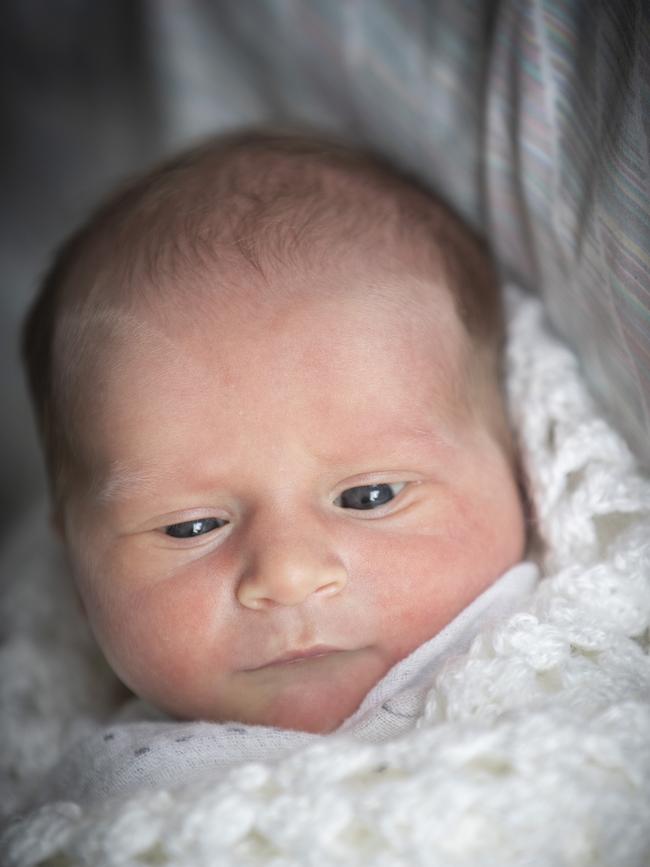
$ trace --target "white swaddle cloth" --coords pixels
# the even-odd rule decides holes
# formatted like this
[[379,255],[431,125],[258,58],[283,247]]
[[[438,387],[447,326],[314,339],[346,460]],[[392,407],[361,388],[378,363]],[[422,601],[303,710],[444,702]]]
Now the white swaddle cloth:
[[[219,772],[250,761],[272,761],[323,738],[314,734],[240,723],[174,722],[139,700],[133,700],[112,723],[75,745],[39,786],[36,802],[67,798],[87,805],[117,794],[129,794],[144,788],[154,788],[188,782],[207,773],[216,782]],[[537,567],[531,563],[523,563],[508,571],[435,636],[394,666],[367,695],[357,711],[340,726],[336,732],[371,742],[384,741],[411,729],[421,714],[428,693],[445,660],[466,652],[479,629],[488,627],[505,618],[524,603],[534,588],[538,575]]]

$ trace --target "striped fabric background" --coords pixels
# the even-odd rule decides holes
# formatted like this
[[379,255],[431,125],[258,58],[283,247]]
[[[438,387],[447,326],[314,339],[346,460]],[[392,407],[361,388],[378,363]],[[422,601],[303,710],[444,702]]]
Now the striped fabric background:
[[538,0],[504,4],[498,18],[491,62],[485,151],[491,236],[502,262],[542,292],[555,327],[578,351],[587,374],[615,420],[650,464],[650,3]]

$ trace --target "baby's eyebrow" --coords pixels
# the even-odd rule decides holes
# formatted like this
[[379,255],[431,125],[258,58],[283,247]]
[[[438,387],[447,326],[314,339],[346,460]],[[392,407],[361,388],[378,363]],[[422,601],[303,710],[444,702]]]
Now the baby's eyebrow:
[[[139,466],[135,468],[123,462],[113,461],[105,473],[93,485],[92,492],[97,503],[108,506],[131,499],[136,494],[140,497],[155,493],[156,488],[166,477],[159,466],[153,467]],[[370,432],[372,450],[391,452],[399,450],[400,454],[406,449],[408,458],[408,449],[426,445],[427,449],[433,448],[443,454],[447,453],[455,447],[451,438],[434,425],[392,425],[381,426]],[[352,455],[348,444],[332,449],[314,449],[314,455],[324,464],[335,464],[341,462],[349,462]],[[368,441],[359,437],[355,455],[357,459],[367,457],[369,453]]]
[[[372,449],[389,451],[420,447],[426,445],[428,449],[432,448],[443,453],[450,451],[454,446],[452,439],[435,425],[412,426],[404,425],[384,425],[379,424],[376,429],[368,431]],[[318,458],[325,462],[333,463],[350,457],[349,445],[338,448],[324,450],[320,449],[316,451]],[[369,455],[368,439],[359,438],[360,445],[357,447],[358,457],[364,457]]]
[[159,476],[152,471],[141,468],[135,470],[122,463],[112,462],[108,471],[102,478],[96,481],[93,487],[93,493],[98,503],[106,505],[130,498],[135,492],[142,493],[159,481]]

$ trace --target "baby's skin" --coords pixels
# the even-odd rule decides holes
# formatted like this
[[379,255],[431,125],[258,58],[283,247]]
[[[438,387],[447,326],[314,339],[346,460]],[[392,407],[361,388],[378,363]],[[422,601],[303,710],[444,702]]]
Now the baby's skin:
[[354,711],[374,684],[396,663],[436,633],[523,555],[525,534],[521,503],[511,458],[494,432],[468,383],[472,345],[446,287],[387,264],[371,248],[335,257],[315,268],[306,263],[261,272],[234,266],[188,276],[186,285],[155,308],[125,314],[102,349],[103,381],[90,389],[80,449],[94,481],[69,499],[61,523],[83,608],[110,664],[129,688],[176,718],[271,725],[314,732],[330,732]]

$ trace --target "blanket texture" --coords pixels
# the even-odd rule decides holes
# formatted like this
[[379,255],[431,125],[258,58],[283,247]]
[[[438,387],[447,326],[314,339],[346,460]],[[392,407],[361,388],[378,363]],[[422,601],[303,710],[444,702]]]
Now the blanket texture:
[[245,761],[215,775],[205,772],[156,787],[90,800],[61,795],[37,806],[48,773],[65,751],[96,734],[124,699],[81,622],[70,586],[54,570],[51,544],[39,529],[40,515],[22,527],[5,558],[0,626],[5,641],[0,655],[2,808],[11,817],[0,834],[0,863],[9,867],[115,867],[129,865],[324,867],[328,865],[534,867],[577,865],[640,867],[650,864],[650,483],[639,471],[626,445],[598,411],[584,387],[576,359],[546,330],[541,304],[510,289],[507,376],[510,406],[533,501],[544,578],[524,608],[498,622],[485,623],[467,651],[445,661],[408,727],[390,738],[361,741],[345,731],[311,740],[275,760]]

